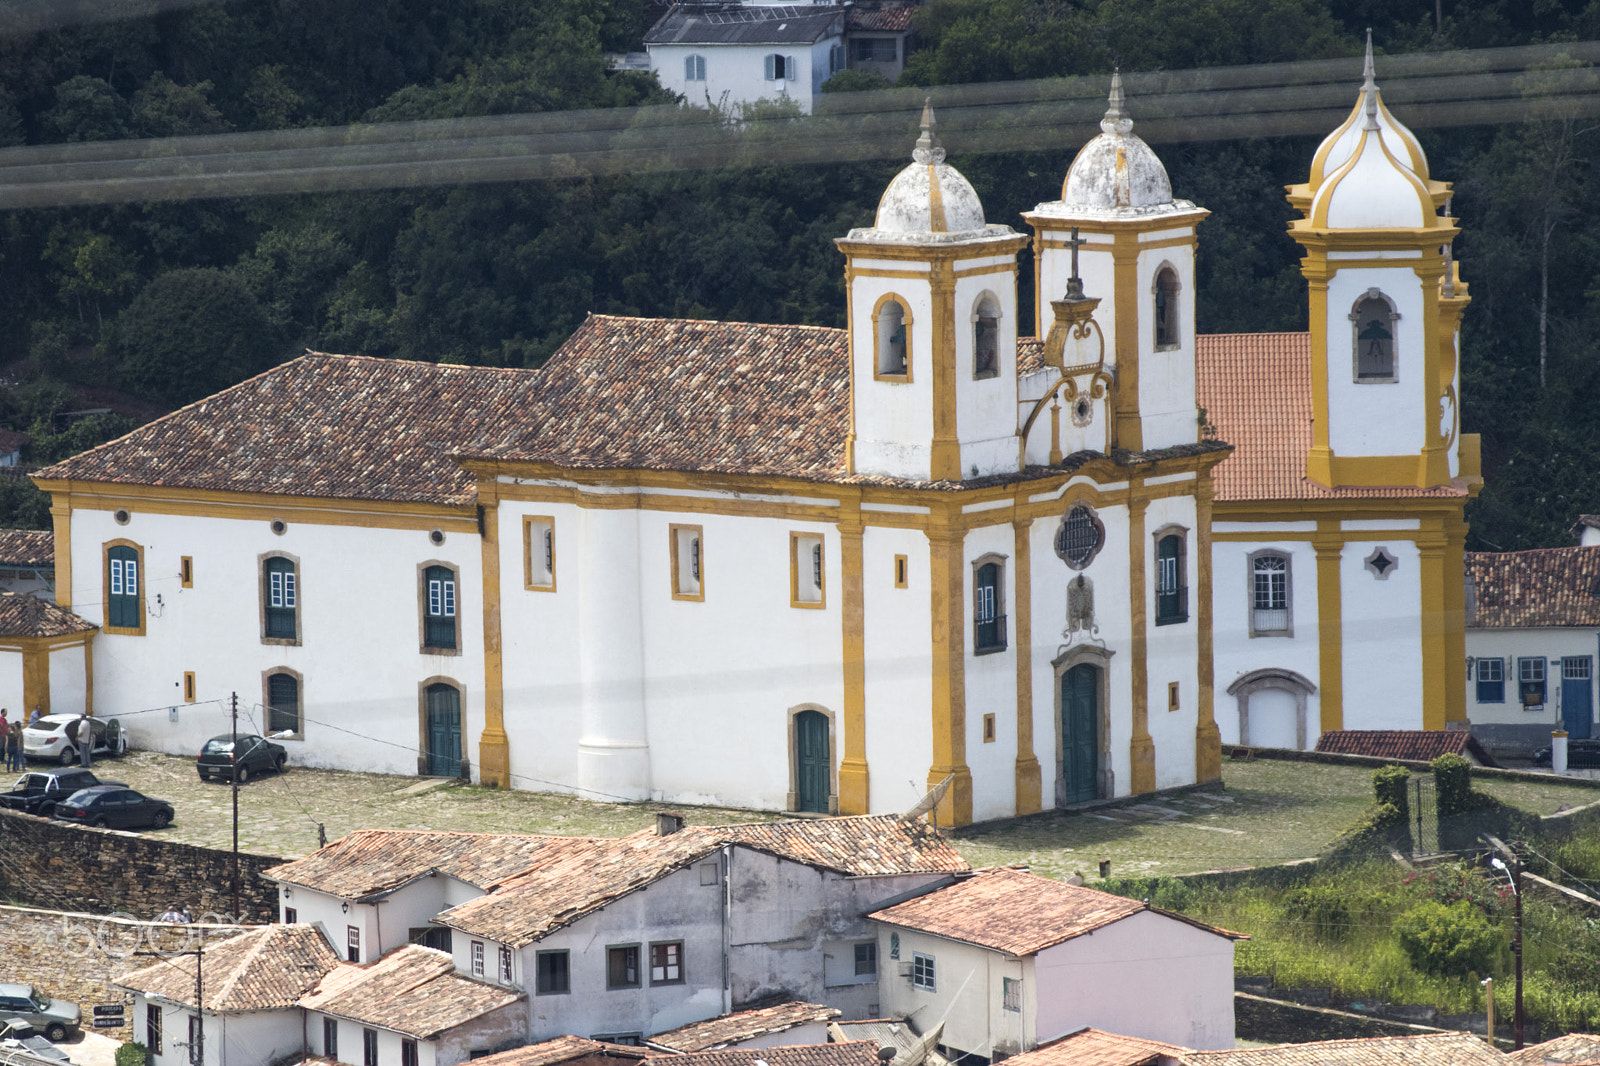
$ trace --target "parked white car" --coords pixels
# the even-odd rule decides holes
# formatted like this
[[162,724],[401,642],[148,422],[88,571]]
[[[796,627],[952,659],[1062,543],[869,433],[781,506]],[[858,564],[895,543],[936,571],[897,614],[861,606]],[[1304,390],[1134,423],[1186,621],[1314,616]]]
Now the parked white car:
[[[51,714],[41,718],[38,725],[24,728],[24,754],[27,758],[57,761],[64,766],[78,761],[78,750],[74,741],[68,734],[70,726],[79,721],[80,716],[73,714]],[[94,756],[126,753],[127,738],[119,720],[111,719],[89,718],[93,736],[91,752]]]

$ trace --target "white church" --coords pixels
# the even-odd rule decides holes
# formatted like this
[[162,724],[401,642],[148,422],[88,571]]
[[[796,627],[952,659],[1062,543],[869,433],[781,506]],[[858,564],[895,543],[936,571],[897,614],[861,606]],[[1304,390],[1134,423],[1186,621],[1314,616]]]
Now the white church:
[[1381,104],[1368,53],[1367,77],[1349,118],[1317,149],[1306,184],[1291,188],[1310,304],[1310,334],[1195,336],[1194,267],[1203,209],[1173,196],[1164,166],[1133,130],[1118,78],[1099,134],[1077,154],[1057,199],[1029,211],[1039,320],[1018,321],[1018,254],[1031,238],[987,219],[975,190],[946,160],[928,112],[909,164],[886,188],[873,224],[841,238],[849,300],[846,329],[591,316],[542,369],[524,372],[311,353],[37,474],[53,501],[58,603],[99,628],[82,659],[93,714],[124,716],[133,745],[184,753],[226,727],[229,692],[240,693],[246,724],[282,735],[293,764],[467,777],[505,787],[813,812],[898,812],[948,778],[938,822],[957,825],[1216,779],[1222,742],[1310,747],[1325,728],[1439,728],[1463,720],[1462,507],[1479,485],[1476,438],[1458,434],[1457,324],[1468,299],[1452,263],[1448,187],[1432,179],[1417,140]]

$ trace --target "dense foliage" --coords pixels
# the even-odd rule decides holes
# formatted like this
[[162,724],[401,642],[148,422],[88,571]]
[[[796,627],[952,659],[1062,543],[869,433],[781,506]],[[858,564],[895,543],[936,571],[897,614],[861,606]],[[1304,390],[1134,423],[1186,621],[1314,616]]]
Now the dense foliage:
[[[116,388],[157,407],[177,405],[306,348],[489,365],[538,365],[590,311],[840,324],[844,308],[841,261],[830,240],[867,220],[896,163],[808,166],[770,159],[739,169],[404,190],[21,211],[0,217],[0,337],[14,381]],[[607,72],[603,52],[635,49],[657,10],[648,0],[393,0],[256,0],[203,6],[10,39],[0,51],[0,145],[212,133],[668,102],[651,78]],[[1600,486],[1600,287],[1587,265],[1600,225],[1581,209],[1600,138],[1559,115],[1540,123],[1423,132],[1436,174],[1457,180],[1461,259],[1475,299],[1465,321],[1464,428],[1483,432],[1488,488],[1472,512],[1474,547],[1560,545],[1576,513],[1595,510]],[[1354,55],[1366,25],[1387,51],[1493,46],[1592,37],[1600,27],[1600,0],[1442,0],[1395,0],[940,0],[918,14],[921,43],[904,80],[926,84],[1283,61]],[[1304,329],[1307,306],[1280,186],[1303,177],[1314,142],[1291,139],[1161,145],[1176,191],[1214,212],[1202,231],[1197,321],[1204,332]],[[999,221],[1053,196],[1069,160],[1063,152],[956,158]],[[42,425],[26,458],[38,462],[56,455],[66,424]],[[683,120],[730,129],[733,116],[698,110]],[[29,413],[0,409],[0,422],[33,432]],[[872,77],[839,76],[830,91],[869,88]],[[2,496],[0,521],[34,521]],[[112,432],[104,421],[74,433]]]

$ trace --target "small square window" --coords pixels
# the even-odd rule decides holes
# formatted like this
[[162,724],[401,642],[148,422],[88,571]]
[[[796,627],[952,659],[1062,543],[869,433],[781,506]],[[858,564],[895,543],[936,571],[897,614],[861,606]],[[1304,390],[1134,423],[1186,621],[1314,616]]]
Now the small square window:
[[570,990],[570,961],[569,952],[564,950],[538,952],[536,956],[536,995],[567,994]]
[[191,556],[183,556],[180,560],[180,586],[183,588],[193,588],[193,561]]
[[913,952],[913,959],[912,982],[914,987],[928,991],[936,991],[935,957],[918,952]]
[[1022,986],[1022,981],[1017,979],[1003,978],[1003,1010],[1021,1012]]
[[640,949],[638,944],[611,947],[607,948],[607,985],[609,989],[636,988],[640,986]]
[[996,716],[992,713],[988,713],[983,716],[983,731],[982,738],[984,743],[991,743],[995,741],[996,737]]
[[650,944],[650,963],[651,967],[650,980],[652,985],[679,984],[684,982],[682,959],[683,942],[666,942]]
[[877,943],[873,941],[854,944],[854,971],[856,975],[872,975],[877,973]]
[[283,911],[283,920],[285,924],[296,924],[298,920],[297,908],[285,907]]
[[361,963],[361,933],[359,928],[354,926],[347,926],[347,961],[353,963]]
[[703,886],[713,886],[720,883],[720,869],[717,861],[699,864],[699,883]]
[[908,589],[908,557],[904,555],[894,555],[894,587],[898,589]]
[[1505,699],[1505,675],[1504,660],[1497,658],[1478,658],[1476,662],[1476,698],[1478,703],[1503,703]]

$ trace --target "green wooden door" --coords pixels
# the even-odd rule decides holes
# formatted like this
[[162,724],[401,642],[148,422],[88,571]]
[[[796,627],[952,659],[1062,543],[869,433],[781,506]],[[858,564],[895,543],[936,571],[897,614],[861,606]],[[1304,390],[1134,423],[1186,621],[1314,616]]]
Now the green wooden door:
[[831,771],[827,717],[822,713],[808,710],[799,713],[795,718],[796,798],[798,810],[828,814]]
[[1062,676],[1061,685],[1064,797],[1065,803],[1076,803],[1098,798],[1098,704],[1099,670],[1091,664],[1081,664],[1071,668]]
[[427,689],[428,735],[429,739],[428,758],[428,773],[432,776],[456,777],[460,774],[461,752],[460,696],[457,689],[449,684],[437,683]]

